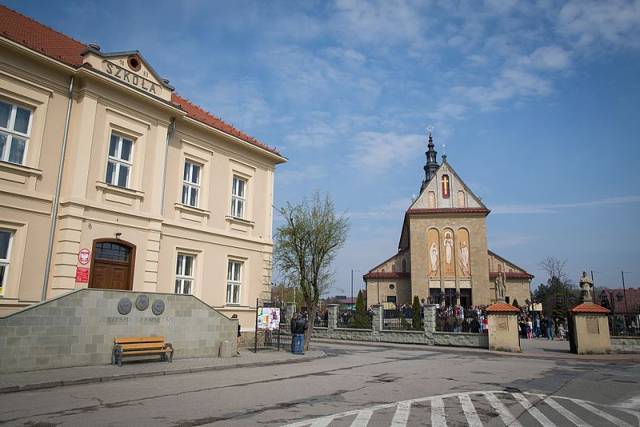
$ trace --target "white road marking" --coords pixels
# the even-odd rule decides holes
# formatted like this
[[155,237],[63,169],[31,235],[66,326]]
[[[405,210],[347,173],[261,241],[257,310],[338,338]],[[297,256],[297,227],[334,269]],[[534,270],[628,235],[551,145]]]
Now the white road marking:
[[333,420],[335,416],[327,416],[329,417],[324,417],[316,420],[311,423],[310,426],[313,427],[325,427],[329,425]]
[[470,427],[483,427],[483,423],[482,423],[468,394],[462,394],[458,396],[458,397],[465,415],[467,422]]
[[[395,412],[391,425],[395,427],[406,427],[412,407],[414,403],[431,402],[431,417],[432,425],[446,426],[446,408],[444,404],[444,398],[458,398],[468,423],[472,427],[483,427],[482,422],[478,415],[470,396],[484,396],[486,400],[497,412],[502,421],[510,427],[522,427],[520,423],[501,399],[510,395],[517,401],[543,426],[555,426],[553,422],[542,413],[542,409],[549,410],[542,406],[534,407],[526,396],[534,396],[540,399],[548,406],[570,422],[580,427],[589,427],[588,423],[563,406],[563,402],[572,402],[589,412],[597,415],[620,427],[632,427],[628,423],[603,410],[611,408],[638,417],[639,412],[616,405],[604,405],[579,399],[559,396],[550,397],[543,394],[526,392],[520,393],[511,393],[504,391],[472,391],[474,392],[453,393],[419,398],[377,405],[366,408],[310,419],[294,422],[285,427],[327,427],[335,420],[356,416],[351,426],[366,427],[379,410],[395,408]],[[448,408],[451,412],[457,409]]]
[[552,427],[556,425],[544,415],[539,409],[532,405],[530,401],[521,393],[511,393],[514,397],[528,412],[532,416],[544,427]]
[[493,392],[485,393],[485,397],[489,402],[490,404],[498,413],[503,422],[508,426],[518,427],[522,427],[521,425],[511,413],[507,407],[499,400]]
[[373,414],[373,411],[369,409],[369,410],[364,409],[366,410],[359,411],[354,421],[352,422],[351,427],[366,427],[368,424],[370,419]]
[[619,407],[633,410],[638,411],[640,411],[640,395],[633,397],[623,402],[616,404],[615,406]]
[[585,409],[609,421],[615,425],[619,427],[632,427],[631,425],[620,419],[595,407],[590,404],[586,402],[575,399],[574,402]]
[[445,413],[444,400],[440,397],[436,397],[431,400],[431,425],[433,426],[446,427],[447,425]]
[[391,424],[392,427],[405,427],[407,424],[410,412],[411,401],[403,401],[399,402]]
[[579,427],[590,427],[590,425],[574,414],[562,406],[552,398],[542,399],[545,403],[574,424]]

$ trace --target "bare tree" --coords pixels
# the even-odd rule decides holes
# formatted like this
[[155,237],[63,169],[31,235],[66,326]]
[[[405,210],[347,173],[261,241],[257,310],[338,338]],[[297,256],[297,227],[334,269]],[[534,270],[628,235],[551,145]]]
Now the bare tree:
[[278,211],[285,221],[283,225],[277,228],[275,235],[275,244],[274,257],[276,265],[286,279],[299,287],[308,310],[309,318],[309,327],[305,335],[305,348],[308,348],[314,321],[320,297],[329,285],[331,274],[330,266],[337,252],[345,243],[349,226],[348,219],[342,215],[336,215],[334,205],[329,196],[315,192],[310,199],[305,199],[299,204],[288,203]]
[[567,259],[561,260],[553,256],[548,256],[539,263],[539,267],[546,271],[549,279],[556,279],[563,283],[569,283],[569,278],[566,273],[566,269]]

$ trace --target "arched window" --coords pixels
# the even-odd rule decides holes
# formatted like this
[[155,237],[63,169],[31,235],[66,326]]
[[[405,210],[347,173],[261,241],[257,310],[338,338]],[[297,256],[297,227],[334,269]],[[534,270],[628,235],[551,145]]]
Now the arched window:
[[129,246],[114,242],[97,242],[95,248],[95,254],[94,256],[96,260],[111,261],[128,262],[130,257],[131,249]]
[[465,192],[461,190],[460,189],[457,193],[458,195],[457,200],[458,207],[462,208],[466,207],[466,203]]
[[407,272],[406,259],[403,259],[402,262],[402,272],[405,273]]
[[428,208],[435,208],[437,207],[436,202],[436,196],[434,191],[429,191],[428,194]]

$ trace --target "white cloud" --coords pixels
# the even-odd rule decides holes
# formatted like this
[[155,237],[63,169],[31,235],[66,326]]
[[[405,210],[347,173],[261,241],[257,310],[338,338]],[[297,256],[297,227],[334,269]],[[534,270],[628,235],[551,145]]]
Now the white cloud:
[[576,38],[579,46],[587,46],[594,43],[603,42],[615,45],[639,47],[640,43],[640,1],[636,0],[572,0],[563,6],[558,17],[558,28],[560,32]]
[[557,46],[545,46],[537,49],[530,55],[523,59],[522,63],[538,69],[547,70],[563,70],[569,67],[570,63],[570,57],[569,52]]
[[554,214],[564,209],[585,208],[607,206],[624,205],[640,203],[640,195],[633,195],[631,196],[625,196],[595,200],[582,202],[555,204],[525,205],[499,205],[492,208],[492,213],[499,214]]
[[411,157],[415,155],[425,143],[425,135],[409,134],[404,135],[391,132],[360,132],[354,136],[354,149],[350,157],[351,163],[357,167],[363,169],[372,174],[380,174],[386,172],[391,166],[396,167],[401,167],[406,165]]

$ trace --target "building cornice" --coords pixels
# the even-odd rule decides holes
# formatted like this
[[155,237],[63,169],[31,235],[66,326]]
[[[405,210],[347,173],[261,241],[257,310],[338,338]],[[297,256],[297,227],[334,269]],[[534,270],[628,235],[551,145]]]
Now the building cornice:
[[490,210],[485,208],[416,208],[407,210],[407,215],[412,216],[420,216],[424,215],[428,216],[443,215],[470,215],[487,216],[490,212]]

